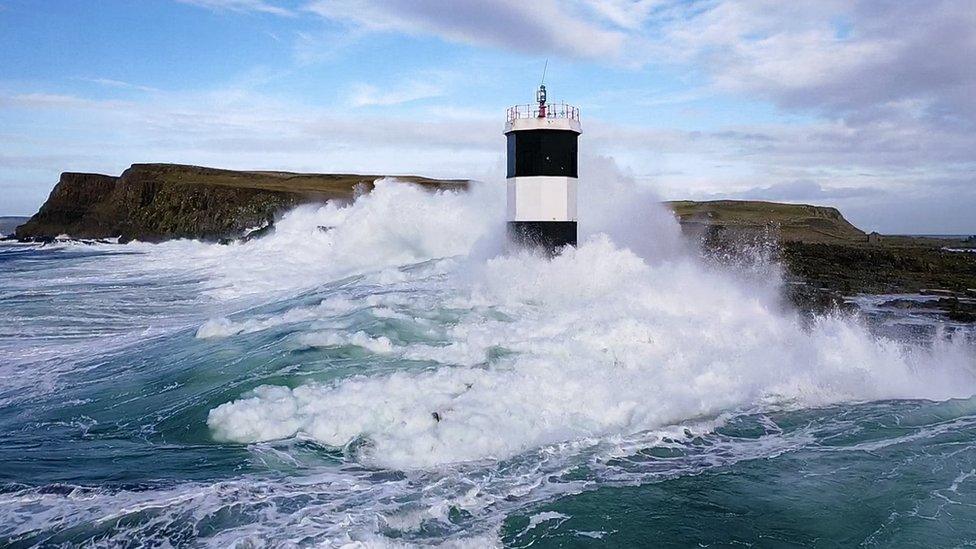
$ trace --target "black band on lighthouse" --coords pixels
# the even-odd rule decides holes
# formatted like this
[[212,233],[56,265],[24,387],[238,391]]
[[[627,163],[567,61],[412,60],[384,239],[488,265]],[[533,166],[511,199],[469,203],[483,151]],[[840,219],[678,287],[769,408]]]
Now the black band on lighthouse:
[[540,130],[531,130],[513,131],[507,134],[507,177],[550,176],[578,177],[577,170],[578,134],[572,131],[544,129]]
[[552,255],[565,245],[577,246],[577,222],[573,221],[510,221],[508,225],[508,233],[510,241],[521,247],[537,247]]

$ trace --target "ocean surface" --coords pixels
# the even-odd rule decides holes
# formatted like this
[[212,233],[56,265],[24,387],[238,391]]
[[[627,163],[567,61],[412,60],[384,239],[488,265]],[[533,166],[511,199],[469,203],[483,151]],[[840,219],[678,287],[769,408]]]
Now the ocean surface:
[[503,250],[502,195],[486,185],[466,194],[434,194],[382,180],[374,192],[346,206],[303,207],[286,214],[271,237],[225,246],[190,241],[118,245],[0,245],[0,546],[509,547],[959,547],[976,545],[976,337],[971,328],[871,308],[866,297],[864,314],[802,315],[779,300],[780,270],[758,250],[755,258],[732,264],[704,260],[652,198],[609,183],[582,199],[582,245],[553,259]]

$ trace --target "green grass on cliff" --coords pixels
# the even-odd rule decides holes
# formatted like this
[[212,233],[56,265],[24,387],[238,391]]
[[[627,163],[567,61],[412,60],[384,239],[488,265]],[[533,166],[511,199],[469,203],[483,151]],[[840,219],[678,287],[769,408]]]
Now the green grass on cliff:
[[768,227],[775,229],[783,241],[826,242],[868,242],[867,234],[846,220],[836,208],[828,207],[755,201],[719,200],[715,201],[674,201],[666,203],[685,225],[699,225],[734,230],[762,230]]
[[[319,195],[330,198],[348,198],[355,187],[360,184],[367,190],[371,190],[375,180],[386,177],[382,175],[352,174],[314,174],[268,171],[236,171],[192,166],[169,164],[134,164],[131,169],[139,170],[144,177],[168,183],[206,185]],[[388,176],[426,187],[451,189],[464,188],[468,182],[464,180],[438,180],[416,176]]]

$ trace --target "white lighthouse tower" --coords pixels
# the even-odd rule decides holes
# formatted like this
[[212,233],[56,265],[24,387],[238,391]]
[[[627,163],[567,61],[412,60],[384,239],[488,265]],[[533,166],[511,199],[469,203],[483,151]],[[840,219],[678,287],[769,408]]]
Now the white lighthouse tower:
[[504,132],[507,138],[507,216],[509,239],[517,245],[541,248],[552,254],[566,245],[576,246],[577,240],[578,137],[581,133],[578,108],[564,103],[548,104],[545,85],[540,85],[537,95],[537,105],[517,105],[507,109],[507,119]]

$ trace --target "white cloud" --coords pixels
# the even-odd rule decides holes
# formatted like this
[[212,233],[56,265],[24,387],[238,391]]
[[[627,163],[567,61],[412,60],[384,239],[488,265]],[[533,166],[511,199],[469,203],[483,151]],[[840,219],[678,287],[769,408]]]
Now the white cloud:
[[454,0],[450,2],[435,0],[316,0],[309,5],[309,9],[325,18],[376,31],[390,31],[418,35],[435,35],[450,41],[534,53],[550,53],[582,58],[615,58],[622,53],[626,34],[595,23],[574,2],[506,0],[487,2],[476,0]]
[[[464,124],[435,108],[394,116],[377,116],[289,103],[238,88],[191,94],[163,92],[132,101],[103,101],[65,95],[33,93],[0,97],[8,112],[25,114],[32,128],[50,126],[56,131],[34,133],[28,145],[13,127],[0,134],[0,186],[34,182],[36,193],[17,199],[36,208],[62,170],[118,173],[133,162],[156,161],[199,164],[242,169],[271,169],[314,172],[409,173],[448,177],[480,177],[501,165],[505,146],[495,114],[464,111]],[[966,230],[965,208],[976,209],[976,192],[964,192],[966,180],[973,187],[971,172],[952,169],[976,147],[976,136],[919,143],[918,135],[882,123],[854,131],[839,121],[800,126],[771,124],[698,132],[615,125],[588,118],[585,127],[585,149],[590,153],[616,157],[624,168],[642,175],[657,170],[651,181],[669,198],[708,197],[717,194],[797,200],[838,205],[867,227],[885,230]],[[912,213],[910,225],[872,215],[872,205],[898,211],[898,201],[913,201],[922,209]],[[946,218],[938,209],[951,206],[954,215]],[[37,151],[58,151],[56,158]]]
[[[351,40],[377,32],[432,36],[457,43],[606,62],[664,63],[703,77],[692,90],[664,90],[627,99],[643,105],[695,101],[702,97],[745,97],[805,116],[791,122],[742,124],[695,132],[648,126],[618,126],[587,117],[583,142],[589,151],[617,157],[623,165],[665,189],[670,198],[741,193],[827,202],[842,201],[866,211],[883,196],[894,212],[898,200],[916,202],[933,221],[941,219],[936,207],[976,210],[976,155],[976,11],[971,0],[801,0],[785,3],[778,0],[568,0],[564,2],[393,0],[296,0],[287,4],[265,0],[182,0],[205,8],[324,18],[342,25],[347,33],[320,34],[303,27],[296,49],[308,63],[350,55]],[[446,96],[460,76],[437,78],[414,73],[384,88],[375,81],[355,83],[338,80],[353,107],[404,105],[387,111],[403,116],[366,116],[337,109],[288,104],[234,88],[193,95],[157,91],[136,101],[103,101],[63,94],[13,93],[0,97],[2,107],[49,118],[48,127],[59,129],[36,139],[36,148],[99,161],[76,168],[114,171],[135,160],[159,160],[274,169],[420,172],[433,175],[466,176],[503,157],[503,147],[495,114],[464,114],[465,124],[459,126],[443,105],[419,101]],[[0,148],[19,167],[49,165],[52,173],[70,167],[29,153],[22,144],[29,131],[2,130]],[[109,79],[94,79],[101,85],[133,89],[142,87]],[[472,78],[477,69],[457,73]],[[258,89],[241,82],[233,87]]]
[[159,92],[157,88],[135,84],[119,80],[106,78],[83,78],[82,80],[108,87],[114,88],[140,91],[147,92]]
[[448,3],[435,0],[313,0],[306,8],[329,20],[344,23],[359,32],[391,32],[436,36],[457,42],[539,54],[593,59],[637,67],[652,63],[672,64],[704,73],[713,89],[771,101],[784,109],[812,112],[857,123],[864,117],[903,118],[911,105],[913,118],[935,124],[957,124],[969,132],[976,129],[976,67],[976,13],[971,0],[908,1],[848,0],[713,0],[701,3],[676,0],[543,0],[537,2],[458,0]]
[[6,97],[0,96],[0,105],[6,105],[31,109],[53,109],[57,110],[76,109],[114,110],[127,103],[119,101],[93,100],[71,95],[33,92],[33,93],[18,94]]
[[591,10],[594,14],[623,29],[638,30],[649,16],[653,10],[662,8],[667,2],[663,0],[582,0],[582,4]]
[[354,107],[373,106],[386,106],[397,105],[425,99],[439,97],[445,95],[445,89],[440,85],[430,82],[411,80],[391,88],[381,87],[368,84],[355,84],[350,95],[350,102]]
[[675,58],[702,64],[720,89],[756,94],[787,108],[816,109],[823,113],[842,116],[865,109],[877,109],[909,100],[920,106],[920,115],[933,116],[946,109],[976,124],[976,95],[968,92],[976,85],[976,10],[971,0],[935,0],[928,2],[853,1],[823,0],[782,3],[768,0],[745,0],[737,2],[721,2],[702,12],[687,11],[685,16],[666,25],[657,46]]
[[[33,145],[76,157],[115,157],[112,166],[122,166],[151,158],[173,162],[192,161],[227,166],[243,167],[241,161],[267,168],[335,170],[365,170],[395,168],[405,171],[426,171],[451,162],[430,161],[434,156],[451,157],[451,151],[467,151],[493,157],[501,154],[498,120],[471,117],[463,127],[452,120],[367,115],[280,101],[239,88],[187,94],[162,92],[147,100],[131,101],[94,100],[75,96],[37,93],[0,96],[0,103],[10,108],[6,112],[33,115],[25,118],[33,128],[43,115],[57,120],[57,131],[39,136]],[[0,149],[7,151],[21,146],[18,133],[0,133]],[[72,167],[52,163],[50,170],[64,170]],[[105,142],[117,145],[107,152]]]
[[292,16],[296,13],[290,9],[281,6],[271,1],[265,0],[176,0],[182,3],[189,4],[217,11],[226,11],[249,12],[265,13],[282,16]]
[[793,180],[766,186],[756,187],[729,193],[722,193],[716,197],[728,198],[757,199],[792,202],[818,202],[859,197],[874,197],[888,193],[886,189],[869,186],[845,187],[830,187],[811,180]]

